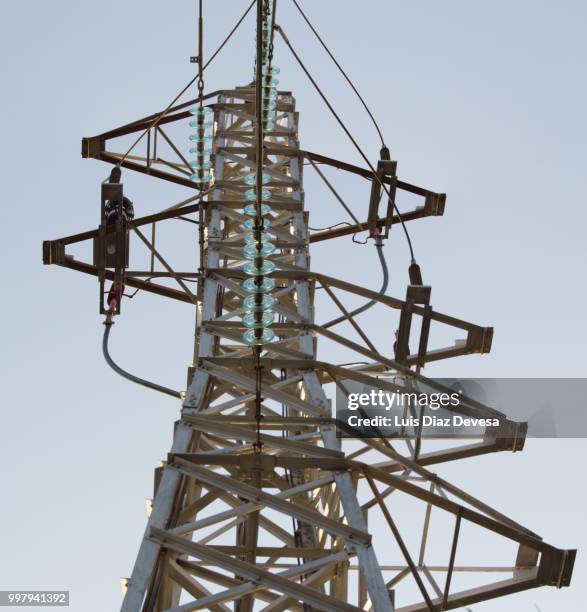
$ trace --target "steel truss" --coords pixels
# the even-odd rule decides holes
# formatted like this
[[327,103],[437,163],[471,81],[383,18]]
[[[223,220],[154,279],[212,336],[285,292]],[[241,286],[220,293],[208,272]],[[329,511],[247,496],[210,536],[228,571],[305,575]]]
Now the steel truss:
[[[336,434],[336,422],[323,385],[332,384],[344,389],[345,381],[352,380],[388,391],[397,389],[396,377],[437,385],[412,369],[435,360],[490,351],[492,330],[432,310],[427,296],[411,291],[403,301],[309,270],[309,243],[355,233],[357,226],[310,234],[304,207],[303,160],[308,159],[369,178],[370,171],[299,149],[295,98],[283,91],[278,98],[279,128],[264,139],[265,169],[271,176],[273,218],[271,226],[279,252],[275,257],[279,321],[273,327],[280,339],[265,347],[261,359],[262,453],[254,452],[257,435],[254,413],[256,382],[252,349],[241,342],[242,269],[244,174],[257,168],[254,140],[254,87],[214,92],[215,142],[215,183],[209,194],[197,195],[163,212],[133,220],[128,225],[164,267],[166,272],[126,270],[126,285],[195,305],[198,311],[195,363],[167,461],[157,472],[152,509],[122,605],[122,612],[208,610],[241,612],[291,610],[361,610],[412,612],[451,609],[542,585],[565,586],[570,583],[575,551],[558,550],[524,527],[429,471],[426,466],[503,450],[522,450],[527,425],[507,420],[503,414],[469,399],[454,410],[473,417],[503,416],[500,428],[487,427],[481,439],[427,452],[420,437],[403,447],[384,439],[355,440],[350,451]],[[187,162],[162,126],[186,118],[188,103],[176,106],[151,130],[154,115],[82,142],[83,155],[118,165],[123,157],[106,148],[114,139],[147,129],[146,154],[126,157],[121,166],[190,187]],[[196,295],[178,281],[189,273],[177,273],[155,246],[155,223],[197,211],[206,229],[203,270],[190,276],[200,279]],[[388,357],[378,350],[339,298],[341,292],[376,300],[395,316],[407,347],[414,316],[422,320],[416,353],[403,352]],[[501,566],[455,563],[465,524],[513,544],[515,557]],[[114,280],[115,270],[75,260],[65,253],[67,245],[100,237],[100,229],[44,243],[44,261]],[[423,525],[416,549],[395,518],[389,503],[390,497],[409,496],[423,507]],[[321,286],[359,337],[355,340],[315,323],[314,293]],[[444,565],[426,563],[432,512],[453,517],[454,525]],[[387,183],[421,197],[423,205],[402,215],[405,221],[443,213],[445,197],[387,176]],[[316,339],[320,335],[369,360],[362,365],[343,367],[317,360]],[[428,335],[431,324],[452,326],[466,337],[451,347],[429,349]],[[451,588],[458,573],[509,574],[508,578],[460,591]],[[411,576],[420,598],[414,604],[396,606],[394,594]],[[360,223],[385,228],[399,221],[394,215]],[[387,564],[382,558],[393,544],[399,561]],[[387,525],[375,542],[368,526]],[[162,158],[162,140],[177,160]],[[151,241],[138,228],[153,225]],[[173,288],[159,281],[167,277],[180,286]]]

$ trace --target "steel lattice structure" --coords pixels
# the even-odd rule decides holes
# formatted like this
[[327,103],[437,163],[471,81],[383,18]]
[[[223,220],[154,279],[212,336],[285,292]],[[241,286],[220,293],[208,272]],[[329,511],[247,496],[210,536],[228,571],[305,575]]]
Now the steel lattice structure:
[[[279,340],[264,346],[257,370],[252,348],[242,342],[242,270],[244,174],[257,170],[258,154],[254,143],[255,87],[249,86],[208,94],[215,115],[213,188],[161,213],[44,243],[44,261],[98,276],[101,283],[100,305],[103,311],[104,282],[108,279],[196,306],[197,314],[196,355],[167,461],[157,472],[152,509],[121,609],[126,612],[207,610],[249,612],[256,610],[361,610],[412,612],[452,609],[542,585],[568,586],[576,552],[557,549],[526,528],[431,472],[429,466],[498,451],[521,451],[527,426],[507,420],[502,413],[469,399],[454,410],[468,416],[502,416],[500,428],[487,427],[481,439],[426,452],[424,439],[403,447],[384,439],[341,440],[336,434],[336,422],[324,385],[343,387],[350,380],[388,391],[396,389],[396,378],[436,385],[420,375],[420,368],[434,360],[490,351],[492,330],[435,311],[429,304],[430,288],[410,286],[404,301],[310,270],[309,251],[311,243],[357,232],[358,226],[310,233],[303,189],[303,160],[308,159],[371,179],[371,171],[299,148],[298,115],[291,92],[278,92],[278,129],[264,136],[263,167],[271,176],[275,271],[278,322],[272,326]],[[189,102],[82,142],[84,155],[190,187],[188,162],[162,126],[187,118]],[[193,293],[156,247],[154,229],[150,241],[138,228],[196,211],[200,216],[203,260],[198,273],[198,293]],[[400,330],[396,352],[388,356],[379,351],[343,303],[340,292],[375,300],[387,309]],[[484,566],[482,550],[467,564],[455,563],[466,525],[509,543],[516,554],[498,566]],[[394,192],[404,190],[421,198],[421,206],[402,215],[404,221],[443,214],[445,197],[398,180],[393,162],[380,164],[381,178]],[[333,300],[359,339],[353,340],[315,322],[314,295],[319,286]],[[433,512],[453,520],[443,565],[427,563],[427,545],[431,537]],[[137,234],[166,271],[134,271],[128,268],[128,234]],[[340,366],[318,360],[317,339],[323,337],[368,360],[364,365]],[[420,537],[402,530],[391,501],[401,494],[422,508]],[[109,149],[111,141],[146,130],[145,154],[126,157]],[[430,325],[447,325],[467,336],[449,348],[429,348]],[[93,239],[95,246],[94,264],[79,261],[66,254],[67,245]],[[455,590],[457,574],[509,574],[507,578]],[[386,229],[399,221],[396,214],[371,211],[361,227]],[[122,184],[113,176],[102,184],[102,199],[122,198]],[[411,579],[416,590],[415,603],[399,605],[401,586]],[[417,318],[422,321],[413,355],[407,349]],[[255,402],[261,402],[260,433],[253,415]],[[158,276],[177,281],[179,290],[157,281]],[[177,161],[163,157],[164,145]],[[106,246],[116,244],[114,259]]]

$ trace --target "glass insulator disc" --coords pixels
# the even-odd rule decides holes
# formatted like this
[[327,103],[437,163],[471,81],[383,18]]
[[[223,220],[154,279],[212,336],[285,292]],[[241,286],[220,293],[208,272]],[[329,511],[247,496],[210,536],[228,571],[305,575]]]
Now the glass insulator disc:
[[[272,324],[274,320],[274,313],[270,311],[266,311],[259,315],[258,315],[254,313],[248,313],[242,317],[242,321],[246,328],[254,328],[267,327]],[[259,322],[257,319],[260,315],[261,320]]]
[[[248,216],[255,217],[257,216],[257,204],[250,204],[243,208],[245,214]],[[265,204],[261,204],[261,216],[268,215],[271,211],[271,207]]]
[[243,254],[246,259],[255,259],[259,257],[266,257],[274,253],[276,249],[275,245],[269,242],[263,243],[261,250],[257,248],[257,242],[245,245],[243,249]]
[[250,329],[245,332],[242,337],[244,342],[250,346],[268,344],[272,342],[275,337],[275,333],[269,328],[263,328],[262,335],[259,337],[256,336],[256,329]]
[[245,290],[249,293],[268,293],[272,291],[275,287],[275,280],[271,278],[264,277],[261,282],[262,283],[257,284],[256,279],[252,278],[247,279],[243,282],[243,286]]
[[270,295],[265,295],[259,296],[255,295],[251,295],[246,297],[243,301],[243,305],[246,310],[250,312],[258,312],[271,310],[276,304],[277,300],[274,296]]
[[260,268],[256,267],[255,262],[247,262],[244,266],[244,270],[246,274],[253,276],[264,276],[269,274],[273,272],[276,267],[275,263],[269,260],[264,260]]

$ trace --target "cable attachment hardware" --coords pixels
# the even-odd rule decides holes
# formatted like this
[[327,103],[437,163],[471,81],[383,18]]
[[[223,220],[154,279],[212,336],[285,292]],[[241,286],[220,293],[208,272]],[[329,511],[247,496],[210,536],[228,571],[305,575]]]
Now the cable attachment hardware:
[[[410,283],[407,288],[406,299],[401,310],[399,325],[396,334],[396,341],[394,345],[395,358],[398,362],[408,366],[415,365],[419,369],[425,367],[431,320],[432,309],[430,305],[431,287],[423,284],[420,267],[413,259],[409,269]],[[409,348],[412,328],[412,320],[417,305],[422,317],[419,334],[417,354],[412,355]]]
[[[397,162],[391,160],[389,149],[384,145],[380,151],[380,158],[378,162],[376,171],[378,180],[373,180],[372,184],[369,204],[368,221],[368,226],[371,238],[387,239],[393,218],[395,196],[397,184]],[[383,217],[380,216],[379,208],[382,197],[382,183],[386,183],[389,187],[387,207]]]
[[409,267],[409,272],[410,284],[412,285],[423,286],[423,281],[420,267],[415,260],[412,260],[411,264]]
[[[125,271],[129,264],[129,225],[134,217],[134,207],[132,201],[124,196],[120,168],[114,167],[108,179],[101,184],[101,204],[100,215],[101,219],[98,234],[94,239],[93,246],[93,262],[97,269],[99,284],[99,296],[100,314],[106,314],[111,311],[115,315],[120,313],[120,308],[125,282]],[[105,283],[107,278],[111,278],[113,282],[109,291],[105,291]],[[103,299],[107,294],[106,307]]]
[[197,65],[197,87],[198,93],[196,105],[189,109],[192,119],[188,122],[193,131],[189,136],[190,144],[189,152],[193,155],[193,159],[188,163],[192,172],[190,179],[202,191],[208,186],[212,179],[211,145],[213,120],[211,108],[203,106],[204,95],[203,60],[203,15],[202,0],[199,0],[198,34],[198,55],[191,58]]

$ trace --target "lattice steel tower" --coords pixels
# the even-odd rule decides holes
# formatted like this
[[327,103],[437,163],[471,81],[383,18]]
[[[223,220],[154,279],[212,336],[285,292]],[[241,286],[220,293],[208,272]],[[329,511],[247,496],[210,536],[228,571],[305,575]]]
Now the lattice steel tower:
[[[197,313],[196,352],[167,462],[157,470],[153,505],[121,608],[125,612],[211,610],[215,612],[299,610],[405,612],[448,610],[541,585],[567,586],[570,581],[575,553],[545,544],[540,537],[431,472],[427,466],[497,451],[521,451],[527,427],[473,400],[466,399],[454,410],[464,415],[500,417],[500,427],[488,427],[475,443],[457,441],[426,453],[419,431],[405,444],[377,437],[350,441],[336,436],[336,419],[324,386],[332,385],[344,392],[349,381],[390,392],[418,383],[443,388],[420,374],[429,361],[489,351],[493,331],[432,310],[429,291],[413,267],[405,301],[310,270],[309,245],[365,230],[380,245],[392,225],[444,214],[445,196],[398,180],[395,165],[384,152],[374,171],[300,149],[295,99],[289,91],[276,91],[272,62],[275,4],[259,1],[256,8],[258,37],[255,81],[250,85],[204,95],[202,49],[199,54],[199,98],[83,141],[82,155],[115,164],[115,170],[102,185],[102,221],[99,229],[44,243],[44,261],[98,276],[100,283],[100,309],[109,319],[119,313],[124,287],[132,287],[194,305]],[[371,193],[366,220],[326,231],[310,232],[303,188],[304,160],[315,166],[332,166],[368,179]],[[186,285],[186,273],[177,273],[155,246],[155,224],[192,213],[199,215],[201,266],[188,275],[199,282],[195,293]],[[119,169],[127,168],[195,189],[195,196],[159,213],[135,219],[128,209]],[[391,329],[399,329],[394,351],[380,352],[339,297],[341,292],[372,300],[388,309]],[[471,528],[508,543],[514,559],[489,566],[482,551],[466,545]],[[315,322],[314,297],[318,287],[336,304],[349,331],[340,334]],[[323,337],[357,354],[363,363],[341,366],[318,360],[317,337]],[[430,349],[429,334],[432,323],[458,329],[467,336],[450,348]],[[129,237],[137,235],[152,254],[151,270],[133,271],[129,266]],[[162,126],[185,124],[191,118],[193,159],[191,163]],[[446,539],[442,563],[427,559],[436,516],[442,516],[439,529]],[[67,245],[87,240],[94,241],[94,263],[84,263],[65,253]],[[422,521],[419,528],[402,529],[395,499],[408,499],[411,517]],[[393,201],[402,191],[420,199],[420,205],[399,215]],[[136,134],[143,135],[124,156],[109,148],[110,142]],[[472,581],[478,575],[505,574],[499,581]],[[138,228],[152,225],[150,240]],[[179,290],[163,283],[164,277],[178,283]],[[466,589],[454,587],[466,575]],[[382,198],[387,210],[378,211]]]

